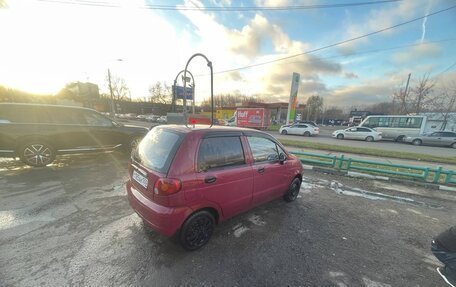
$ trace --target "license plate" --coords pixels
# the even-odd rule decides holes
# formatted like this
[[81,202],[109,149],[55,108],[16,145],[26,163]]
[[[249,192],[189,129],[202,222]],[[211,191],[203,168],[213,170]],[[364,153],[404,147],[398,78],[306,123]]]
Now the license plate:
[[148,184],[148,178],[142,175],[136,171],[134,169],[132,176],[133,179],[138,183],[145,188],[147,188]]

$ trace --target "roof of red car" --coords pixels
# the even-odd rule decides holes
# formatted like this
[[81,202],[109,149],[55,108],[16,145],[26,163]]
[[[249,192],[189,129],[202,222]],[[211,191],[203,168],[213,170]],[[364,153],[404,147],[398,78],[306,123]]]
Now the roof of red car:
[[221,132],[226,131],[231,132],[235,131],[244,132],[258,132],[263,133],[263,132],[253,129],[248,128],[234,127],[222,126],[214,125],[211,127],[207,125],[194,125],[196,126],[190,125],[187,126],[183,125],[164,125],[163,128],[172,129],[180,132],[187,133],[197,131],[212,131]]

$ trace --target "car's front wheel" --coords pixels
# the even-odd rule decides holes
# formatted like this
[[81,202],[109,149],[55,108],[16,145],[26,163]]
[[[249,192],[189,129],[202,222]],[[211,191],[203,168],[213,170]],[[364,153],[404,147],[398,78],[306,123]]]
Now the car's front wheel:
[[54,149],[51,145],[44,141],[40,140],[36,140],[30,141],[22,145],[19,149],[19,157],[25,164],[36,167],[40,167],[45,166],[53,162],[55,158],[55,153]]
[[281,134],[283,135],[287,135],[287,131],[286,130],[282,130]]
[[209,240],[214,230],[215,226],[215,218],[209,211],[203,210],[193,214],[186,220],[181,229],[179,239],[182,246],[187,250],[191,251],[196,250],[204,246]]
[[306,136],[310,137],[311,135],[309,131],[305,131],[307,132],[304,132],[304,136]]
[[450,146],[455,149],[456,149],[456,143],[454,143]]
[[337,139],[344,139],[344,135],[342,134],[338,134],[337,137]]
[[365,140],[368,142],[370,142],[374,141],[374,138],[372,136],[368,136],[368,138],[367,136]]
[[416,139],[412,141],[412,144],[418,146],[422,144],[422,141],[420,139]]
[[294,178],[287,191],[284,195],[283,197],[285,201],[290,202],[296,200],[297,197],[299,193],[301,185],[301,180],[298,178]]

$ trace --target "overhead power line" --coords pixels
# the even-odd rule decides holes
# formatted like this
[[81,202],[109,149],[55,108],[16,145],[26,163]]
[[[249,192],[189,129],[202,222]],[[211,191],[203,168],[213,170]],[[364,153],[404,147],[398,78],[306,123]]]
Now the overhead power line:
[[385,28],[372,32],[359,36],[338,42],[324,46],[311,50],[305,52],[284,57],[272,60],[259,63],[253,64],[231,69],[214,72],[214,74],[218,74],[232,72],[250,68],[256,67],[273,63],[301,56],[334,47],[361,39],[390,30],[424,19],[424,18],[433,16],[450,10],[456,8],[456,5],[450,7],[427,14],[427,15],[410,20]]
[[[388,51],[401,49],[419,46],[430,45],[430,44],[446,42],[452,41],[456,41],[456,38],[451,38],[447,39],[444,39],[432,41],[426,41],[428,42],[409,44],[379,49],[367,50],[356,52],[350,53],[343,55],[337,55],[320,57],[320,59],[344,58],[352,56],[368,54],[373,53],[378,53]],[[289,61],[284,63],[282,64],[285,64],[298,63],[303,61]]]
[[[282,11],[305,10],[336,8],[343,8],[361,6],[375,5],[391,3],[403,1],[404,0],[383,0],[379,1],[353,2],[347,3],[325,4],[306,5],[286,6],[235,6],[227,7],[207,6],[197,7],[199,6],[168,5],[146,4],[142,6],[137,6],[137,8],[156,10],[181,11],[219,11],[224,12],[269,11]],[[46,2],[77,5],[115,8],[120,8],[123,6],[115,3],[105,1],[75,0],[37,0],[41,2]]]

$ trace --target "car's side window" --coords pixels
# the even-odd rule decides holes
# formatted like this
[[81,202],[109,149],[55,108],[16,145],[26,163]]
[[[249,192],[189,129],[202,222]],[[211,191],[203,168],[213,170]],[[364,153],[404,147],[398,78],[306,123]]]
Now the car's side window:
[[84,114],[86,121],[89,126],[106,126],[108,127],[113,125],[111,121],[103,116],[97,113],[93,112],[85,112]]
[[252,136],[247,138],[253,155],[253,159],[255,163],[261,162],[274,161],[278,161],[279,155],[276,143],[266,138]]
[[244,153],[241,142],[240,137],[216,137],[212,138],[204,138],[199,148],[197,166],[199,172],[206,171],[210,169],[224,167],[241,165],[245,164],[245,160]]
[[86,123],[85,119],[81,113],[79,113],[73,109],[54,109],[51,114],[53,121],[54,124],[76,125],[85,125]]

